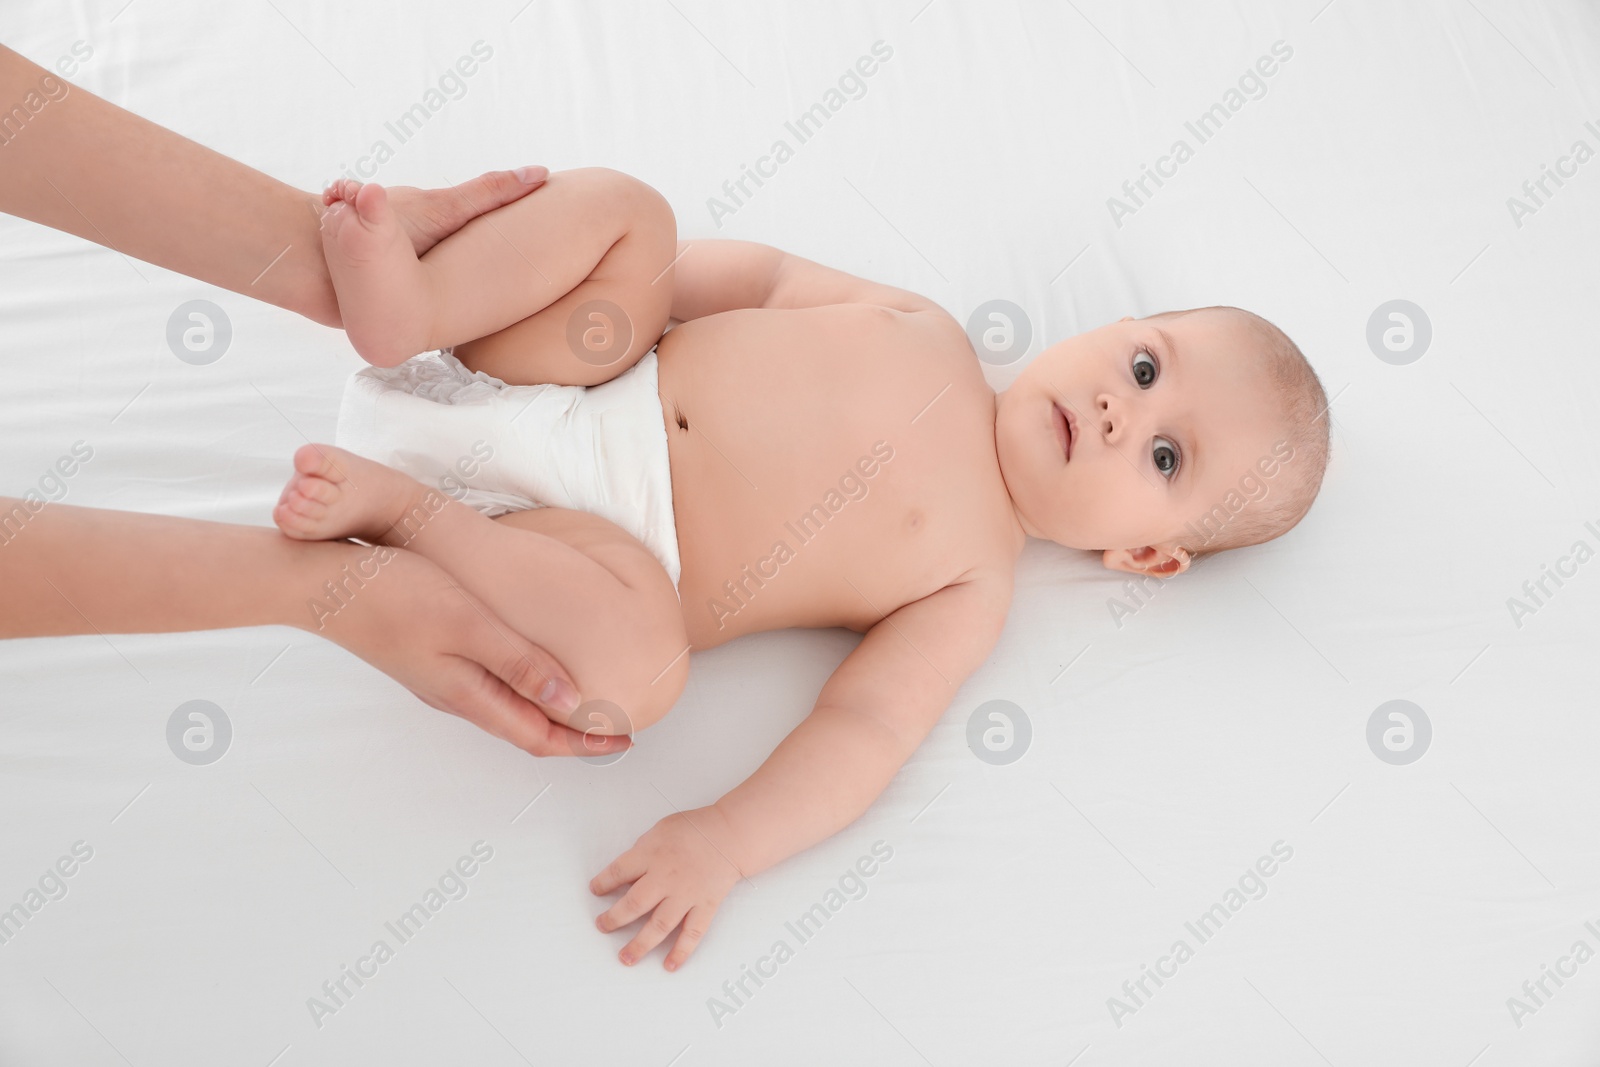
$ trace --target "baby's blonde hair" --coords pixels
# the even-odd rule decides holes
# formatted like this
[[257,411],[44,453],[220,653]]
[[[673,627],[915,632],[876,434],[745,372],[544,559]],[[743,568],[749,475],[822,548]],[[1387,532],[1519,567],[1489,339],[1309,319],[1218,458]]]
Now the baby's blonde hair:
[[[1287,533],[1304,517],[1319,493],[1330,454],[1328,401],[1321,381],[1297,345],[1278,326],[1252,312],[1232,306],[1213,306],[1164,312],[1148,317],[1159,319],[1213,310],[1239,316],[1250,333],[1260,341],[1256,355],[1281,405],[1282,429],[1280,436],[1292,450],[1289,460],[1283,460],[1267,494],[1232,513],[1219,501],[1206,516],[1190,524],[1177,540],[1197,560],[1225,550],[1263,543]],[[1204,534],[1204,540],[1192,545],[1197,530]]]

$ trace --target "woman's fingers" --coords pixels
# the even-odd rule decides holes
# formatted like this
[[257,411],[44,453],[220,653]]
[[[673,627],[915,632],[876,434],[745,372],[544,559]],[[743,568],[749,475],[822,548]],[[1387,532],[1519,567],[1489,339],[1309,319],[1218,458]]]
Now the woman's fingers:
[[563,721],[579,707],[581,700],[574,684],[562,666],[541,647],[529,641],[494,617],[490,609],[464,589],[452,583],[471,611],[464,614],[468,624],[462,635],[463,644],[458,653],[481,665],[526,700],[545,709],[552,718]]
[[434,213],[451,232],[482,214],[517,200],[545,182],[548,176],[548,169],[539,165],[520,168],[487,172],[460,185],[428,191],[426,195],[434,200]]
[[[456,715],[536,756],[617,754],[629,748],[630,738],[588,735],[563,725],[581,700],[567,672],[546,651],[521,637],[435,564],[402,549],[382,549],[388,554],[380,580],[365,585],[360,607],[321,619],[315,630],[396,679],[430,706]],[[369,553],[374,550],[360,546],[319,543],[316,553]]]
[[542,166],[528,166],[514,169],[488,172],[457,186],[427,190],[399,187],[389,190],[394,209],[418,256],[422,255],[435,244],[480,215],[514,201],[542,185],[548,177],[548,169]]
[[546,710],[554,718],[565,721],[579,708],[581,700],[574,685],[559,663],[543,649],[508,631],[496,632],[483,651],[482,662],[517,694]]
[[459,661],[472,672],[471,687],[462,690],[448,711],[467,719],[489,732],[536,756],[597,756],[622,752],[631,746],[631,739],[625,735],[609,736],[588,735],[551,721],[540,708],[526,701],[499,678],[475,662]]
[[461,679],[441,702],[441,709],[470,721],[480,728],[536,756],[566,755],[571,753],[571,744],[559,731],[567,730],[551,722],[541,710],[523,700],[502,681],[477,663],[458,658],[455,662]]
[[[608,735],[578,730],[560,723],[574,723],[582,698],[562,666],[548,652],[491,617],[488,607],[461,590],[474,612],[460,654],[482,667],[497,685],[485,685],[481,694],[484,713],[524,737],[536,731],[537,750],[519,741],[513,742],[538,755],[600,756],[625,752],[632,743],[626,734]],[[531,720],[532,715],[544,720],[543,724]]]

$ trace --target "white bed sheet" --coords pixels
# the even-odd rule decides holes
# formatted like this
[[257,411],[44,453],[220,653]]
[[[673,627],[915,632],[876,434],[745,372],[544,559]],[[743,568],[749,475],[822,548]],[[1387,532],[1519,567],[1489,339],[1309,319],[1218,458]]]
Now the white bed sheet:
[[[885,795],[849,830],[735,889],[688,968],[620,967],[621,936],[598,934],[586,879],[673,806],[705,804],[742,779],[802,716],[855,637],[836,631],[763,634],[698,657],[681,705],[613,767],[531,758],[425,706],[342,650],[287,629],[0,643],[0,908],[11,905],[80,840],[94,855],[0,952],[0,1064],[820,1063],[1593,1065],[1600,1050],[1600,962],[1587,961],[1536,1006],[1522,989],[1581,940],[1600,950],[1596,681],[1600,565],[1585,566],[1518,627],[1506,601],[1600,525],[1592,322],[1600,231],[1600,162],[1588,161],[1518,221],[1506,201],[1600,128],[1600,14],[1582,1],[991,3],[913,0],[875,5],[490,2],[12,3],[5,41],[46,66],[88,42],[77,84],[300,187],[316,188],[382,138],[395,148],[381,181],[438,186],[491,167],[608,165],[640,175],[671,199],[684,235],[751,238],[932,296],[963,320],[986,299],[1016,301],[1034,327],[1030,351],[1126,314],[1230,302],[1264,313],[1298,339],[1334,397],[1333,464],[1307,521],[1282,540],[1212,560],[1117,625],[1108,607],[1123,583],[1090,555],[1030,542],[1003,640]],[[94,455],[69,482],[68,502],[264,525],[297,444],[331,437],[342,380],[360,364],[338,332],[34,225],[0,217],[0,491],[19,495],[80,440]],[[174,708],[197,698],[222,706],[234,729],[226,757],[202,768],[175,759],[164,732]],[[1365,741],[1368,717],[1390,699],[1413,700],[1432,720],[1431,748],[1407,767],[1381,763]],[[167,316],[191,298],[224,308],[234,339],[220,362],[186,365],[166,345]],[[974,708],[1012,700],[1032,721],[1031,748],[1009,767],[980,762],[965,741]],[[1414,364],[1381,362],[1365,340],[1373,309],[1396,298],[1424,308],[1434,339]],[[385,928],[479,840],[494,856],[403,946]],[[803,946],[788,927],[880,840],[893,857]],[[1204,945],[1186,928],[1279,841],[1293,856]],[[479,40],[492,50],[465,86],[402,145],[387,128]],[[1280,40],[1293,53],[1204,145],[1185,129]],[[805,144],[785,129],[881,40],[893,53]],[[1183,136],[1196,151],[1118,227],[1106,201]],[[383,937],[395,956],[318,1026],[306,1002]],[[707,202],[783,137],[796,149],[772,179],[719,219]],[[715,1019],[711,1002],[783,938],[796,952],[730,1014]],[[1183,939],[1195,953],[1137,1004],[1121,988]],[[986,368],[998,389],[1026,362]]]

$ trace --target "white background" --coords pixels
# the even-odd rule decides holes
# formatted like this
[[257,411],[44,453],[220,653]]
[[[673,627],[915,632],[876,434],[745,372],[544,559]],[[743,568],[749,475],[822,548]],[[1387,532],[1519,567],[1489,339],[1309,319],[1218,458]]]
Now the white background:
[[[0,645],[0,907],[10,906],[78,839],[95,855],[0,953],[0,1064],[844,1063],[929,1064],[1593,1065],[1600,1046],[1600,961],[1589,962],[1518,1028],[1505,1002],[1600,921],[1595,650],[1600,563],[1591,562],[1518,629],[1505,602],[1600,521],[1594,325],[1600,162],[1592,161],[1518,228],[1505,202],[1600,120],[1600,15],[1580,1],[1293,2],[730,4],[680,0],[628,4],[134,0],[11,3],[2,38],[45,66],[86,40],[95,51],[76,84],[293,184],[312,189],[350,163],[479,39],[494,55],[377,176],[390,184],[444,185],[499,165],[612,166],[641,176],[671,199],[683,235],[753,239],[934,297],[961,320],[987,299],[1020,303],[1042,347],[1124,315],[1226,302],[1264,313],[1300,342],[1334,399],[1333,460],[1316,508],[1288,537],[1206,562],[1117,627],[1107,607],[1122,582],[1090,555],[1031,541],[1004,638],[903,772],[857,825],[733,891],[697,955],[679,974],[615,961],[626,935],[597,933],[586,880],[671,808],[705,804],[742,779],[801,718],[854,637],[841,631],[762,634],[697,657],[681,704],[614,767],[533,759],[441,713],[338,648],[288,629],[16,641]],[[331,438],[342,381],[361,364],[338,332],[34,225],[0,218],[0,492],[20,494],[79,439],[95,448],[68,502],[265,525],[297,445]],[[337,1014],[316,1028],[305,1003],[480,838],[495,858]],[[719,230],[705,204],[880,39],[894,54],[851,101]],[[1294,55],[1147,205],[1117,228],[1105,203],[1281,39]],[[720,1029],[706,1005],[879,839],[894,859]],[[1280,839],[1294,856],[1154,997],[1118,1027],[1107,1004]],[[1366,745],[1367,718],[1389,699],[1413,700],[1433,722],[1432,747],[1409,767],[1382,763]],[[193,768],[166,747],[167,717],[192,698],[224,707],[235,735],[221,762]],[[965,742],[971,712],[990,699],[1015,701],[1032,721],[1032,747],[1010,767],[980,762]],[[191,367],[166,347],[167,316],[195,297],[221,305],[235,334],[220,362]],[[1415,364],[1382,363],[1365,341],[1372,310],[1400,297],[1426,310],[1434,341]],[[985,371],[1002,389],[1026,361]]]

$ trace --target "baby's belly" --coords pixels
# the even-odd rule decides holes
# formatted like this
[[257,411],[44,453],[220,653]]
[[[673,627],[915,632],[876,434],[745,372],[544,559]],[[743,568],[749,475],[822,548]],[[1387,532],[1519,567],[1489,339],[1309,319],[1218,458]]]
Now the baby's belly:
[[711,485],[686,476],[688,490],[676,513],[683,570],[679,588],[686,626],[693,647],[709,647],[750,632],[794,626],[845,626],[862,631],[908,599],[908,588],[923,596],[949,581],[941,551],[927,543],[925,511],[905,503],[890,486],[895,461],[904,457],[884,439],[863,443],[851,462],[797,469],[793,483],[769,482],[744,494],[725,482]]
[[[748,633],[777,628],[843,626],[863,632],[886,614],[957,579],[997,544],[1000,524],[982,518],[1000,513],[1004,491],[993,456],[993,398],[975,369],[969,381],[926,349],[898,352],[892,339],[865,337],[849,314],[773,317],[771,312],[744,312],[687,323],[668,334],[658,349],[663,414],[668,436],[681,572],[679,594],[692,647],[708,648]],[[918,408],[944,389],[937,416],[911,421]]]

